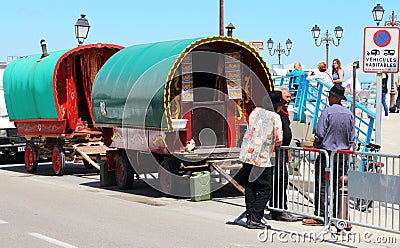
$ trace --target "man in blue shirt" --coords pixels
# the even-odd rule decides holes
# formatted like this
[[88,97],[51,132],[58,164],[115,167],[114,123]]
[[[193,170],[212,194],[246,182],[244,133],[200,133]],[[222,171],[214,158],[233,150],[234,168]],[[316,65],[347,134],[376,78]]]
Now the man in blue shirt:
[[[354,115],[346,107],[341,106],[341,100],[345,100],[344,92],[345,90],[342,86],[335,84],[329,91],[329,98],[328,98],[330,107],[324,109],[319,118],[316,126],[314,146],[317,148],[327,150],[328,154],[330,155],[332,151],[341,150],[349,150],[354,143],[355,137]],[[314,213],[316,216],[325,217],[325,194],[326,186],[325,169],[328,158],[322,153],[317,158],[315,164],[315,194],[314,203],[315,209]],[[333,165],[334,169],[334,174],[330,176],[333,181],[334,199],[333,213],[335,217],[337,215],[335,203],[336,203],[336,193],[338,186],[338,178],[347,173],[347,165],[343,160],[343,156],[335,156]],[[314,219],[304,219],[302,224],[309,225],[321,225],[324,223],[320,220]]]

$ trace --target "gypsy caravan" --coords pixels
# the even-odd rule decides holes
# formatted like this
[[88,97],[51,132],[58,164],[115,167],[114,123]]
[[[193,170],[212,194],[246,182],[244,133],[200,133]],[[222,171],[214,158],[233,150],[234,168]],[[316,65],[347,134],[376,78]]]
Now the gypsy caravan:
[[[107,172],[114,172],[118,186],[122,189],[130,188],[136,174],[158,171],[159,190],[168,194],[178,194],[175,179],[197,170],[208,170],[211,166],[229,178],[224,169],[237,163],[241,139],[246,127],[246,119],[254,107],[259,105],[261,98],[274,88],[270,70],[259,53],[245,42],[231,37],[218,36],[170,41],[130,46],[120,51],[110,58],[99,71],[94,81],[92,93],[92,104],[95,126],[102,128],[104,143],[111,149],[107,151]],[[106,173],[100,176],[112,176]]]
[[106,147],[101,144],[101,130],[93,125],[94,120],[91,103],[92,84],[97,73],[105,62],[114,54],[123,48],[117,45],[100,43],[80,46],[72,49],[47,53],[47,49],[44,40],[41,41],[43,54],[35,55],[17,59],[7,66],[4,76],[4,88],[6,105],[10,120],[15,122],[19,135],[26,136],[27,142],[25,149],[25,166],[28,172],[35,172],[39,161],[46,159],[52,159],[54,172],[57,176],[64,174],[65,160],[83,159],[86,167],[97,166],[91,158],[98,159],[100,154],[105,152]]

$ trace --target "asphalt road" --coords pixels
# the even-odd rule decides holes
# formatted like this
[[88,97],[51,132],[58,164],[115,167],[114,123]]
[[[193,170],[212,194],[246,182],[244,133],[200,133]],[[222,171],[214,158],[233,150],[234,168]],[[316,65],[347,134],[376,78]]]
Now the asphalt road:
[[[309,247],[320,247],[324,245],[340,247],[347,246],[359,247],[361,243],[329,240],[322,242],[308,241],[309,233],[318,233],[322,227],[303,227],[300,222],[288,223],[269,221],[273,229],[267,233],[269,238],[265,243],[258,240],[259,230],[250,230],[231,223],[244,211],[244,198],[231,187],[226,187],[213,194],[213,200],[194,203],[188,199],[176,199],[165,197],[141,181],[135,182],[134,189],[122,192],[115,187],[101,188],[97,171],[84,169],[83,165],[67,165],[66,175],[60,177],[54,176],[50,164],[39,165],[36,175],[26,173],[23,165],[0,165],[0,247],[268,247],[279,247],[283,245],[296,248],[300,244]],[[372,232],[376,235],[395,237],[400,242],[399,236],[389,233]],[[362,247],[382,247],[382,245],[363,241]],[[397,244],[383,244],[387,247],[397,247]]]

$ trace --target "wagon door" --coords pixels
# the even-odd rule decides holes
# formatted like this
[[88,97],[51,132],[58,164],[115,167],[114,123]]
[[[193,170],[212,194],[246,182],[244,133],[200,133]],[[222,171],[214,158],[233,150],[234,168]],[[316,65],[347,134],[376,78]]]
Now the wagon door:
[[193,72],[193,94],[192,125],[193,138],[197,144],[202,146],[223,147],[228,147],[228,133],[227,110],[227,104],[225,92],[225,89],[221,89],[221,85],[225,84],[225,80],[221,74],[221,69],[223,66],[223,57],[216,53],[202,52],[197,52],[192,54]]

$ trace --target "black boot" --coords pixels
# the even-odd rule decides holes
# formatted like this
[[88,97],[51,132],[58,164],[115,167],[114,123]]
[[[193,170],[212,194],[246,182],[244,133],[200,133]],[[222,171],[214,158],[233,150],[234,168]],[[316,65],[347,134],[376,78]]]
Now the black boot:
[[261,221],[257,221],[253,220],[252,216],[250,215],[246,222],[246,227],[249,229],[263,229],[265,228],[270,229],[272,228],[268,225],[263,224]]

